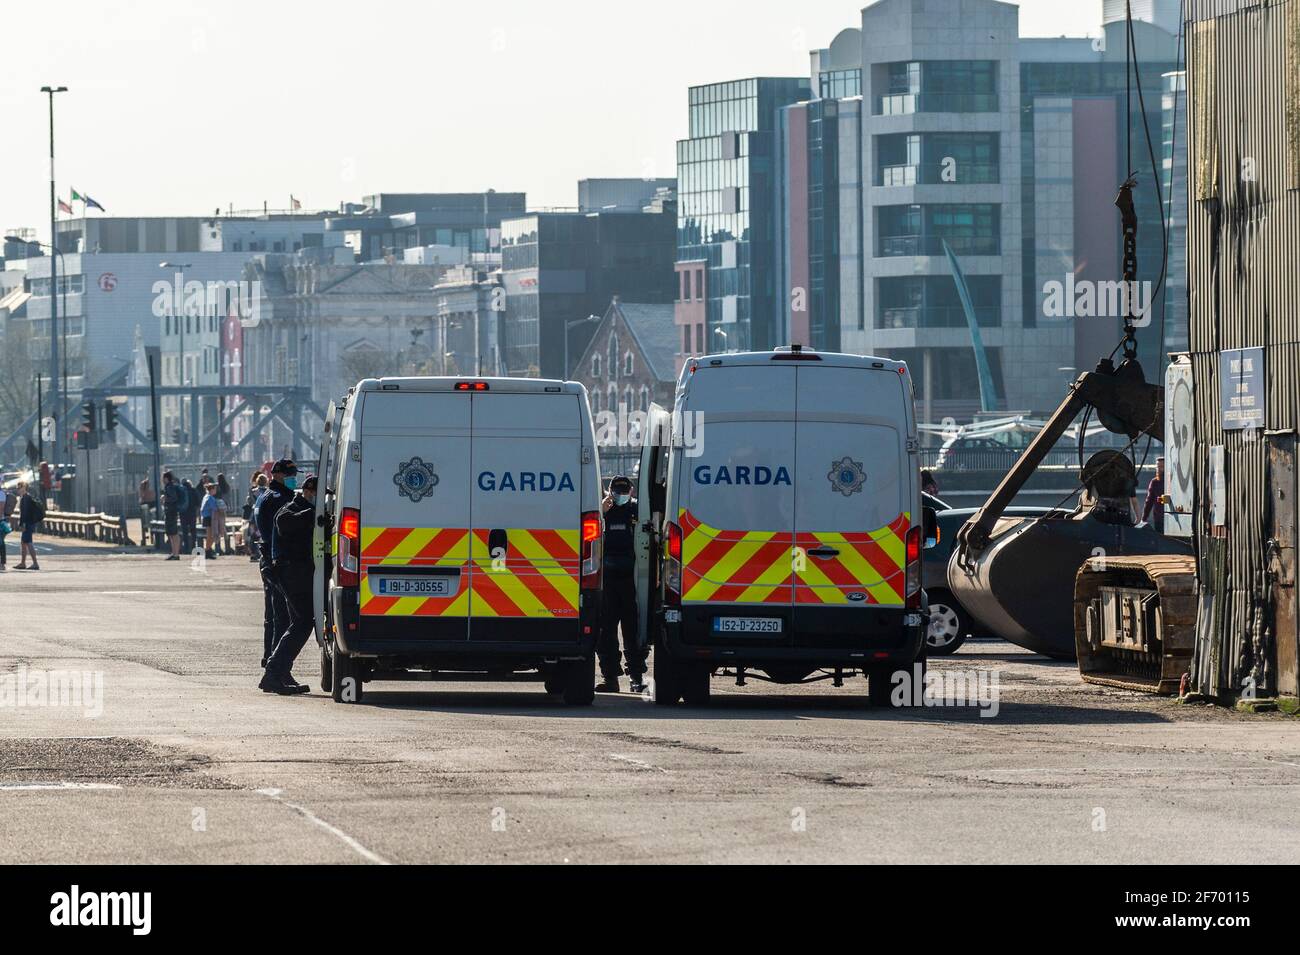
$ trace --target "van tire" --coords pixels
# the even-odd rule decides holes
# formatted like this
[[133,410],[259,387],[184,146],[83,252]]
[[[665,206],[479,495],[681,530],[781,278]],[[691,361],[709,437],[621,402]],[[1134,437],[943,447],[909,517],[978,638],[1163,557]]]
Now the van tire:
[[563,669],[559,666],[547,667],[543,672],[543,684],[546,692],[551,695],[558,695],[564,692],[565,686],[565,674]]
[[590,658],[566,664],[561,672],[563,682],[562,697],[565,704],[572,706],[584,706],[591,705],[595,697],[595,660],[594,655]]
[[[363,701],[364,686],[360,668],[350,656],[336,652],[333,656],[331,671],[331,697],[335,702],[348,703],[359,703]],[[346,695],[349,688],[349,681],[351,681],[351,700]]]
[[712,671],[711,666],[695,664],[679,668],[677,677],[684,702],[689,705],[703,706],[708,704],[710,700],[710,694]]
[[873,708],[892,708],[891,698],[893,689],[892,676],[898,668],[894,664],[875,665],[867,669],[866,674],[868,682],[868,701]]
[[653,663],[653,699],[657,705],[674,705],[682,698],[682,690],[679,675],[679,668],[675,665],[661,645],[655,647]]
[[320,649],[320,688],[323,692],[332,693],[332,660],[330,654],[330,650],[328,645],[322,645]]

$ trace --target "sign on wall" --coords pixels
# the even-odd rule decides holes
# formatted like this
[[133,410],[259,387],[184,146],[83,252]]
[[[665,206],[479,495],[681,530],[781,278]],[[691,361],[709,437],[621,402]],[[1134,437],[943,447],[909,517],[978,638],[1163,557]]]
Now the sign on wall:
[[1248,348],[1222,351],[1220,357],[1221,425],[1227,430],[1265,427],[1265,403],[1264,348]]

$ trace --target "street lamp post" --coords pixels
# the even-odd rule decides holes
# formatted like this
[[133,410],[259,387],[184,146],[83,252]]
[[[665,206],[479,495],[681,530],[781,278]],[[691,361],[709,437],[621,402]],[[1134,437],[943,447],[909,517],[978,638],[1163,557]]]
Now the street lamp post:
[[[183,388],[185,384],[185,352],[184,343],[185,339],[184,302],[185,288],[183,276],[185,270],[191,267],[190,263],[164,261],[159,264],[160,269],[175,269],[176,285],[173,290],[172,303],[173,319],[177,322],[178,340],[178,366],[177,373],[179,385]],[[180,421],[180,429],[182,436],[187,433],[184,396],[178,394],[178,417]],[[182,451],[187,447],[188,442],[181,442]],[[179,309],[175,306],[179,303]]]
[[564,344],[564,368],[562,378],[567,381],[569,377],[569,335],[572,328],[592,322],[599,322],[601,317],[590,313],[586,318],[568,322],[565,323]]
[[[52,255],[50,261],[51,268],[50,303],[51,312],[50,335],[50,379],[52,416],[56,419],[56,427],[51,439],[50,459],[57,469],[59,446],[58,427],[62,417],[59,382],[60,378],[60,366],[58,324],[58,298],[57,291],[58,279],[57,256]],[[54,120],[54,95],[68,90],[65,86],[43,86],[40,91],[48,95],[49,109],[49,137],[50,179],[49,198],[50,220],[50,245],[57,249],[56,217],[57,207],[55,175]]]

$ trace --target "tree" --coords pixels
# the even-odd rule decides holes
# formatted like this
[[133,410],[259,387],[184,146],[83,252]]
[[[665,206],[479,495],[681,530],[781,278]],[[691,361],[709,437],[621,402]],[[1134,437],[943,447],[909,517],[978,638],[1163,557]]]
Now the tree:
[[30,353],[31,336],[28,322],[10,318],[0,328],[0,438],[5,437],[21,424],[23,420],[36,411],[36,376],[39,370]]

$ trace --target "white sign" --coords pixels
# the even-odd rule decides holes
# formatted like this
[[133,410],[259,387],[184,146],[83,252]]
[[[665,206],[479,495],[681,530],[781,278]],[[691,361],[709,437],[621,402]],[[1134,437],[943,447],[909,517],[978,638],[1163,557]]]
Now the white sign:
[[1226,525],[1226,491],[1225,450],[1223,444],[1210,447],[1211,491],[1210,501],[1211,505],[1210,522],[1213,527],[1222,527]]

